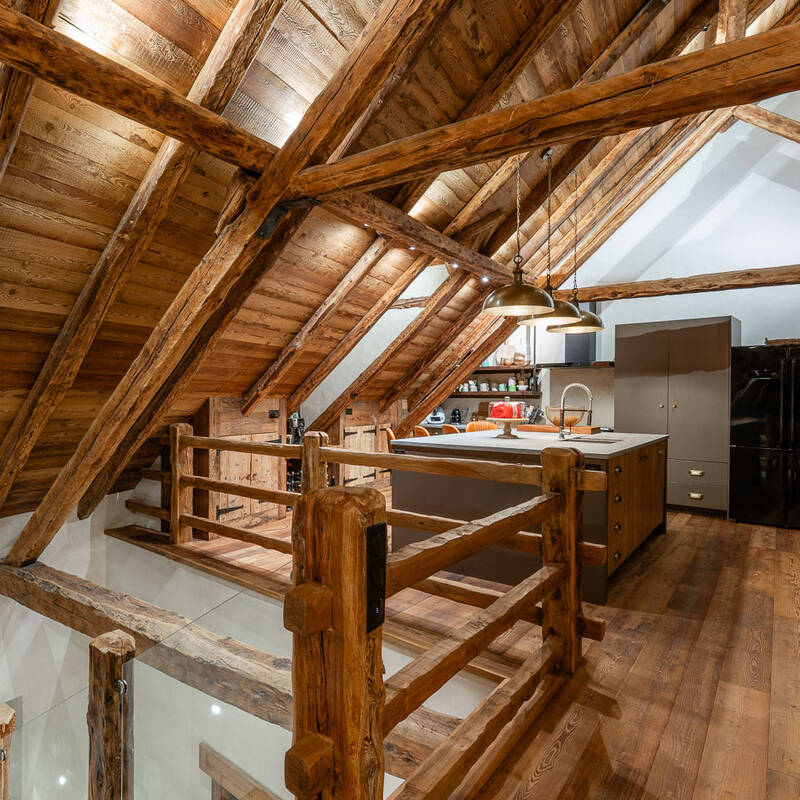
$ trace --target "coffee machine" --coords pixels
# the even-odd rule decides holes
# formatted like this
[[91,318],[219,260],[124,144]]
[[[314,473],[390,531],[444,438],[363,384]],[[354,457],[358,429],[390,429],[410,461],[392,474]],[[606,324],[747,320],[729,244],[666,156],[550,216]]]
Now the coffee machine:
[[457,408],[453,408],[451,412],[450,419],[450,424],[460,424],[462,421],[461,410]]

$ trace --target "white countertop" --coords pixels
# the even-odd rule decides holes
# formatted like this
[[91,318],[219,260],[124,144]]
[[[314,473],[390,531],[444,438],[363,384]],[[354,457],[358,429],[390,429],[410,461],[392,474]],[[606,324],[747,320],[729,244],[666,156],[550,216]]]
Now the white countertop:
[[410,453],[423,448],[428,451],[441,449],[451,451],[461,449],[479,457],[484,454],[489,457],[492,453],[539,455],[546,447],[573,447],[588,457],[607,459],[668,438],[667,435],[642,434],[611,432],[595,434],[591,436],[572,436],[560,441],[557,433],[518,432],[519,439],[500,439],[496,437],[501,430],[398,439],[393,442],[393,450],[401,449]]

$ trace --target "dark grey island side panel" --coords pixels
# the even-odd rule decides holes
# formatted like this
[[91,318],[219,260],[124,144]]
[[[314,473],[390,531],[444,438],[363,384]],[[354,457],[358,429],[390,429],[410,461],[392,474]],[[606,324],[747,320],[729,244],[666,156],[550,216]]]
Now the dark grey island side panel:
[[[392,508],[458,519],[473,520],[526,501],[540,494],[540,487],[487,481],[478,479],[405,472],[392,470]],[[454,572],[508,584],[516,584],[536,571],[541,565],[541,559],[496,546],[452,566]],[[584,526],[583,537],[585,541],[607,544],[606,493],[584,493]],[[606,603],[607,568],[584,566],[582,572],[583,598],[590,602]],[[392,532],[392,549],[397,550],[409,543],[429,539],[429,533],[393,525]],[[493,452],[491,460],[536,464],[540,463],[539,455],[522,458],[518,453],[509,458]],[[453,457],[476,457],[471,454],[438,451],[429,455]],[[587,460],[586,467],[605,470],[605,462],[592,462]],[[415,448],[396,447],[395,452],[420,452]]]

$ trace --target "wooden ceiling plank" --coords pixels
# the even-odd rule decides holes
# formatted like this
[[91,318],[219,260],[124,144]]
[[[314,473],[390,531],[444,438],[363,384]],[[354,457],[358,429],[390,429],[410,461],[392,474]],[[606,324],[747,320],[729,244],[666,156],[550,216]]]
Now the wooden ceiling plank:
[[452,391],[452,387],[466,379],[482,361],[490,355],[517,327],[516,318],[502,318],[498,320],[491,320],[490,330],[472,351],[467,355],[416,405],[398,425],[395,433],[399,438],[410,434],[414,426],[422,422],[429,413],[446,399]]
[[[54,412],[72,385],[97,333],[132,269],[147,250],[179,189],[194,167],[199,151],[188,145],[168,137],[161,145],[151,165],[81,290],[31,389],[20,406],[0,445],[0,508],[4,503],[15,480]],[[283,4],[283,0],[240,0],[223,29],[189,93],[189,99],[216,112],[222,112],[241,81]]]
[[[800,284],[800,264],[766,268],[758,268],[694,275],[678,278],[669,278],[585,287],[579,290],[579,299],[583,302],[601,302],[625,299],[720,291],[748,288]],[[569,297],[571,292],[557,292],[558,297]]]
[[800,122],[755,105],[746,105],[737,107],[733,111],[733,116],[742,121],[797,143],[800,143]]
[[364,369],[350,385],[315,419],[309,428],[326,431],[354,400],[366,389],[376,376],[422,329],[425,325],[439,313],[473,277],[466,272],[460,272],[447,278],[428,299],[424,308],[378,356],[368,367]]
[[[223,231],[190,276],[97,416],[11,549],[6,562],[21,565],[37,559],[145,409],[179,367],[209,319],[226,303],[227,297],[269,247],[268,233],[263,227],[292,177],[308,164],[324,162],[366,108],[374,94],[391,73],[393,63],[412,44],[446,0],[385,0],[361,35],[358,42],[249,192],[244,211]],[[287,225],[291,212],[279,221],[273,235]]]
[[257,171],[265,166],[265,142],[217,114],[193,102],[164,84],[126,67],[94,51],[59,32],[46,27],[24,15],[0,5],[0,58],[14,68],[60,87],[224,160]]
[[755,101],[800,88],[800,30],[792,25],[652,64],[619,75],[507,109],[503,109],[412,136],[341,159],[335,163],[306,168],[293,180],[287,195],[296,197],[321,196],[351,189],[373,189],[451,169],[482,163],[540,146],[626,132],[632,129],[652,126],[688,114]]
[[[3,64],[0,68],[0,183],[4,175],[20,134],[24,114],[33,89],[34,77],[26,73],[15,70]],[[21,7],[17,6],[18,11],[47,26],[52,24],[60,0],[25,0]]]
[[245,394],[241,411],[246,414],[257,406],[262,399],[274,395],[277,386],[294,364],[301,352],[350,293],[392,247],[383,237],[377,237],[373,243],[331,292],[270,366]]

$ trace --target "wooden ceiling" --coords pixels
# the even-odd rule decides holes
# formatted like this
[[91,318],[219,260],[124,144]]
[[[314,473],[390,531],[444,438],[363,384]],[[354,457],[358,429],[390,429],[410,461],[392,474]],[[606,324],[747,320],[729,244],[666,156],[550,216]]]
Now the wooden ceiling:
[[[513,106],[714,43],[718,3],[699,0],[456,0],[436,4],[442,12],[428,21],[429,29],[334,156],[359,152],[486,111]],[[78,296],[138,190],[164,140],[162,133],[37,79],[0,186],[0,436],[5,435],[29,395]],[[306,213],[269,270],[205,354],[199,368],[159,417],[162,426],[193,413],[208,395],[283,396],[296,409],[431,259],[376,233],[345,208],[325,205]],[[57,402],[0,510],[1,516],[35,508],[58,475],[195,267],[215,242],[217,222],[233,182],[244,180],[233,166],[202,152],[179,188],[150,244],[131,266],[69,388]],[[732,117],[728,112],[709,112],[629,133],[554,147],[554,263],[559,284],[569,277],[573,168],[580,188],[580,264],[662,182]],[[382,4],[376,0],[285,0],[223,116],[279,149],[359,40],[360,33]],[[52,20],[55,30],[184,96],[189,92],[236,4],[233,0],[60,0]],[[401,337],[331,408],[328,416],[353,399],[420,398],[423,388],[494,330],[477,312],[487,285],[474,273],[450,267],[452,275]],[[508,268],[511,259],[516,157],[445,172],[432,181],[380,189],[377,196]],[[529,280],[540,279],[544,266],[546,172],[540,148],[522,157],[523,255]],[[748,20],[760,30],[793,19],[794,0],[749,2]],[[0,2],[27,12],[45,0]]]

